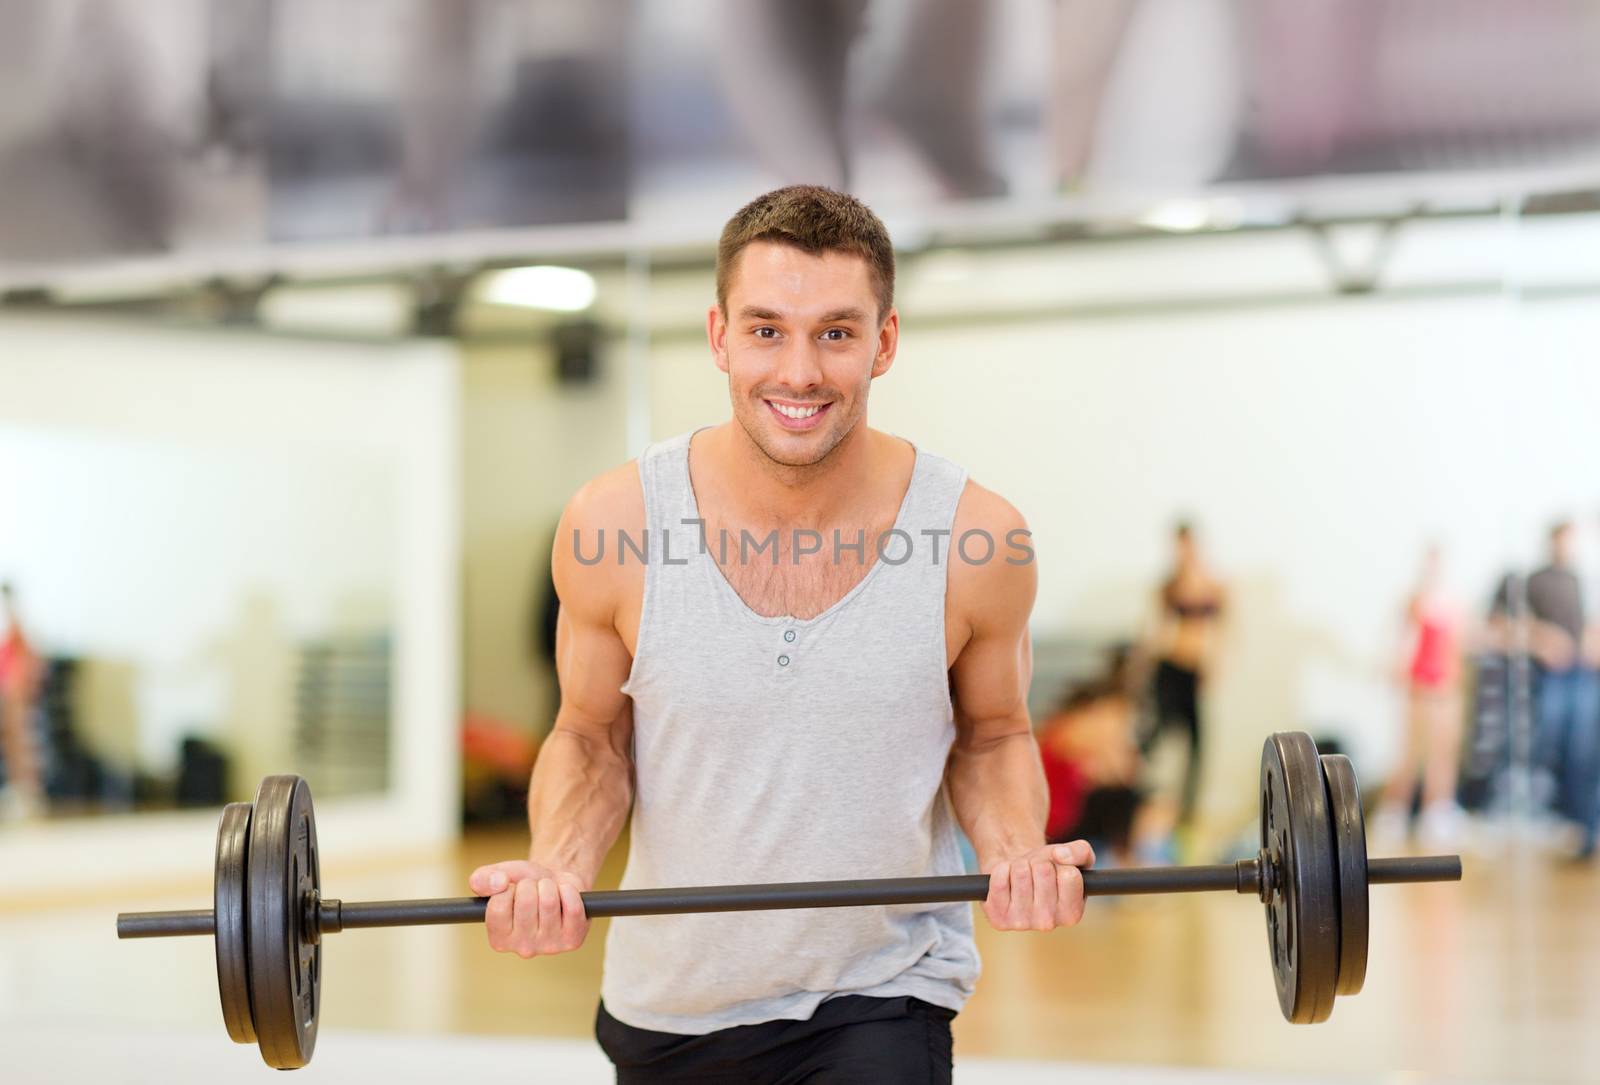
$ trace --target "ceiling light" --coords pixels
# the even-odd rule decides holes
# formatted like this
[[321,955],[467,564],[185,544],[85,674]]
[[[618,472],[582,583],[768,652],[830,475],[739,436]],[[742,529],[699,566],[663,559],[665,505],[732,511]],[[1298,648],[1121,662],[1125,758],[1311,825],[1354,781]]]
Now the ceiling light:
[[1193,232],[1207,227],[1211,221],[1211,210],[1207,201],[1196,199],[1172,199],[1157,204],[1139,218],[1140,224],[1156,229],[1172,232]]
[[549,265],[510,268],[490,273],[481,291],[482,300],[494,304],[566,312],[578,312],[590,308],[596,294],[596,284],[590,273],[574,268]]

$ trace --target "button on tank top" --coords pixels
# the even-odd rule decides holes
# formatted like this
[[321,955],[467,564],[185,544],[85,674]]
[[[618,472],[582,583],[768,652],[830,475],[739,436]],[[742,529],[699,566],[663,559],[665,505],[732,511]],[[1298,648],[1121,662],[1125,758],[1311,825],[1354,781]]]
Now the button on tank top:
[[[920,450],[892,532],[866,552],[877,555],[859,583],[822,613],[810,619],[760,616],[745,604],[705,546],[689,472],[689,434],[650,446],[639,460],[648,527],[644,600],[632,669],[623,690],[633,701],[636,790],[623,888],[960,874],[964,870],[943,775],[955,733],[946,662],[945,601],[951,526],[967,474],[948,460]],[[808,1019],[823,1000],[839,995],[910,996],[959,1011],[980,974],[969,903],[615,918],[610,922],[601,993],[610,1014],[634,1027],[689,1035],[776,1019]]]

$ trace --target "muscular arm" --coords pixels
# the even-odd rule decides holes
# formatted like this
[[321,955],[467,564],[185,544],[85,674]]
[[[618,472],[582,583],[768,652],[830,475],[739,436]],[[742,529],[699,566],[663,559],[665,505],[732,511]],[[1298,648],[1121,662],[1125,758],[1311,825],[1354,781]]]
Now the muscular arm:
[[1034,673],[1034,648],[1026,633],[1038,580],[1031,553],[1025,566],[1005,562],[1011,531],[1027,529],[1017,509],[975,483],[969,483],[955,514],[955,539],[972,530],[987,531],[998,544],[993,560],[974,566],[952,556],[946,612],[962,624],[963,641],[949,672],[955,703],[955,740],[945,772],[955,815],[978,852],[978,866],[990,879],[983,912],[996,930],[1049,930],[1072,925],[1083,917],[1083,880],[1077,868],[1094,863],[1094,851],[1081,841],[1046,848],[1045,819],[1050,811],[1050,794],[1027,712],[1027,686]]
[[562,705],[536,762],[529,791],[530,860],[544,867],[574,872],[588,888],[621,829],[631,804],[633,787],[631,703],[621,691],[631,665],[631,655],[618,628],[618,615],[630,585],[628,578],[643,573],[637,565],[620,567],[613,562],[581,563],[574,552],[574,531],[580,532],[584,553],[592,554],[601,531],[614,538],[619,527],[631,527],[626,477],[604,476],[575,496],[560,520],[552,559],[555,584],[561,602],[556,641],[556,661]]
[[947,782],[954,811],[977,852],[981,870],[989,870],[996,862],[1044,845],[1048,795],[1026,704],[1032,661],[1027,625],[1038,583],[1034,564],[1009,565],[1004,558],[1015,555],[1002,545],[1008,531],[1026,527],[1020,515],[999,497],[971,484],[958,512],[955,536],[976,528],[986,531],[1001,544],[992,560],[982,565],[967,564],[957,555],[952,555],[950,600],[966,626],[966,641],[950,669],[958,735],[947,768]]
[[544,867],[577,873],[585,888],[592,887],[597,871],[618,836],[632,801],[631,706],[619,695],[614,706],[598,687],[594,673],[606,631],[563,610],[557,633],[558,666],[564,698],[554,726],[541,749],[532,777],[528,802],[531,861]]
[[958,541],[968,530],[985,530],[998,542],[993,559],[982,564],[966,564],[957,553],[952,557],[947,603],[965,637],[950,669],[957,731],[945,778],[955,814],[976,849],[981,870],[991,878],[983,909],[992,926],[1002,930],[1046,930],[1075,923],[1083,916],[1083,887],[1079,867],[1093,864],[1093,851],[1083,842],[1047,847],[1044,828],[1048,812],[1048,792],[1026,705],[1032,662],[1027,625],[1038,583],[1033,563],[1007,564],[1009,532],[1026,528],[1020,514],[1001,498],[970,482],[958,508],[953,534]]
[[[473,892],[489,896],[484,925],[491,948],[527,957],[573,950],[582,944],[589,930],[580,893],[591,886],[628,813],[633,791],[631,703],[621,691],[631,665],[631,652],[623,632],[642,595],[643,565],[601,562],[585,565],[577,553],[592,554],[601,530],[613,544],[618,530],[638,531],[645,516],[635,468],[631,463],[586,485],[570,502],[559,525],[552,560],[555,583],[561,604],[557,627],[557,666],[563,705],[535,763],[528,803],[531,841],[528,858],[481,866],[468,877]],[[584,542],[581,552],[574,549],[574,530]]]

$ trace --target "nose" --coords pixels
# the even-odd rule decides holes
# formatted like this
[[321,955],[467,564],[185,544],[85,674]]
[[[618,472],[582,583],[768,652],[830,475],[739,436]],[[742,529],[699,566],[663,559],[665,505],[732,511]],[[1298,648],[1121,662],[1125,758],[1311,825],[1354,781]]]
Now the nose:
[[816,344],[805,338],[796,338],[788,343],[778,354],[770,382],[799,399],[822,383],[822,369]]

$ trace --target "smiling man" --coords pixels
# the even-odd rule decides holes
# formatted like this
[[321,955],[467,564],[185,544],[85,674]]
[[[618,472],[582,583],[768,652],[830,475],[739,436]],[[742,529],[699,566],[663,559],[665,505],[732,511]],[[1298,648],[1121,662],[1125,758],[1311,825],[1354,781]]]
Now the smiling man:
[[[799,185],[762,195],[728,221],[717,251],[717,298],[706,319],[712,358],[728,379],[733,419],[653,445],[637,460],[588,482],[566,506],[552,563],[561,605],[557,651],[563,703],[532,777],[529,857],[475,870],[470,887],[491,897],[486,923],[491,947],[527,957],[576,949],[588,933],[581,898],[633,810],[624,888],[961,874],[958,823],[991,881],[982,912],[998,930],[1046,930],[1077,922],[1083,911],[1081,868],[1094,860],[1086,843],[1045,846],[1046,789],[1025,703],[1031,664],[1027,625],[1037,578],[1021,514],[950,461],[867,425],[869,390],[895,361],[899,332],[892,244],[879,218],[850,195]],[[611,921],[596,1034],[623,1082],[937,1082],[951,1079],[951,1020],[973,991],[980,970],[968,904],[634,917]]]

